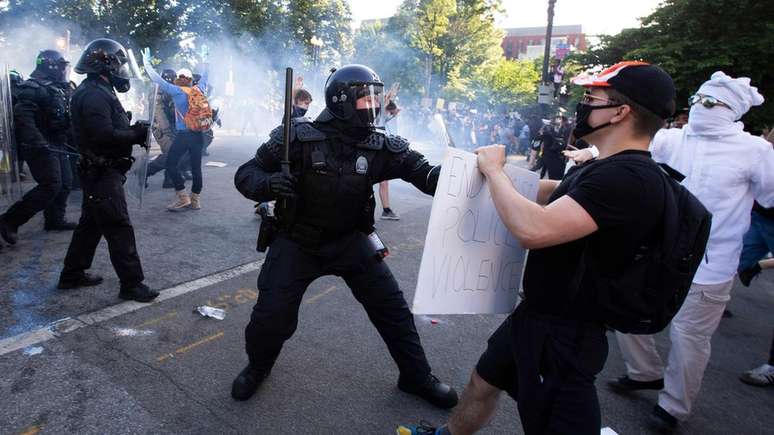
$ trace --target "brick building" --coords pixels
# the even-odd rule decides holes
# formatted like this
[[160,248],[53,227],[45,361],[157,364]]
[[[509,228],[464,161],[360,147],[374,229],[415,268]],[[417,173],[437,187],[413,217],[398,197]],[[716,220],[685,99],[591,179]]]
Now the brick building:
[[[501,45],[504,51],[505,57],[509,59],[534,59],[544,55],[546,27],[530,27],[528,28],[519,28],[503,29],[506,33]],[[551,42],[551,57],[555,56],[557,48],[564,49],[585,51],[587,47],[587,41],[581,25],[553,26]]]

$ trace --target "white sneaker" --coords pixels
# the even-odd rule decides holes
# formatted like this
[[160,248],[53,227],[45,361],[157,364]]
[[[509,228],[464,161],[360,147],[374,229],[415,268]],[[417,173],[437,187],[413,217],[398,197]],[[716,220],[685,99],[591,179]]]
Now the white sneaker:
[[758,386],[769,386],[774,385],[774,366],[768,364],[764,364],[746,372],[740,376],[740,380],[745,383]]

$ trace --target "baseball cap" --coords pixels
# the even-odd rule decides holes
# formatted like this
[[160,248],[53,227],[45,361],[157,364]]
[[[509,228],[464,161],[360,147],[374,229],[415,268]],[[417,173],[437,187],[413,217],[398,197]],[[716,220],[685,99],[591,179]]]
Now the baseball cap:
[[575,84],[589,88],[598,87],[603,88],[607,87],[614,89],[646,109],[664,119],[671,117],[675,111],[676,90],[671,76],[657,66],[642,61],[622,61],[602,71],[596,75],[581,75],[572,80]]
[[191,79],[193,78],[193,74],[192,73],[189,69],[185,68],[183,68],[177,71],[178,77],[185,77]]

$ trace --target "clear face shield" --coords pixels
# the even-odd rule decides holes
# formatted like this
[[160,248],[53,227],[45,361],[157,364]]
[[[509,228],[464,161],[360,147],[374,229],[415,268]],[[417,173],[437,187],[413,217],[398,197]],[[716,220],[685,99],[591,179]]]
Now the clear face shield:
[[136,79],[142,79],[143,77],[140,69],[132,50],[128,48],[127,53],[127,61],[122,68],[128,66],[130,72],[129,76],[123,78]]
[[383,110],[385,104],[384,99],[383,84],[370,83],[368,84],[358,85],[354,86],[356,99],[355,103],[356,115],[360,120],[360,123],[364,126],[376,128],[384,128],[384,117],[382,116]]

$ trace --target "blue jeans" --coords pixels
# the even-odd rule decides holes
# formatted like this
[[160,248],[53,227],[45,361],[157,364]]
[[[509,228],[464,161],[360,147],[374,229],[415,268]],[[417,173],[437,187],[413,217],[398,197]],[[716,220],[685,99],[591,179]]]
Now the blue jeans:
[[740,258],[740,262],[738,267],[738,271],[742,271],[752,267],[770,252],[774,252],[774,220],[769,219],[752,210],[750,227],[743,239],[743,249]]
[[171,146],[167,157],[166,168],[167,173],[173,182],[177,191],[185,190],[185,182],[183,177],[179,171],[179,162],[184,155],[188,153],[193,180],[191,191],[197,194],[201,193],[203,185],[202,166],[203,132],[183,131],[179,131],[174,141]]

